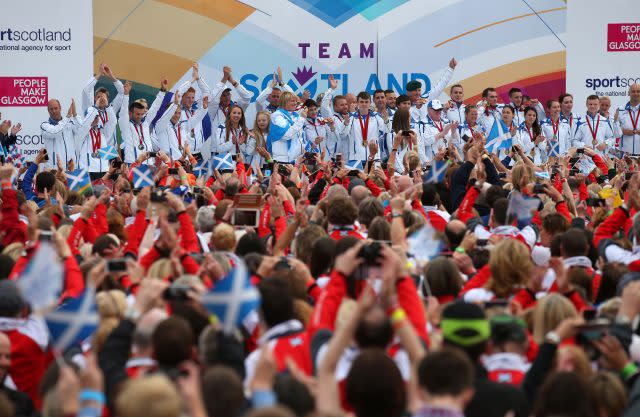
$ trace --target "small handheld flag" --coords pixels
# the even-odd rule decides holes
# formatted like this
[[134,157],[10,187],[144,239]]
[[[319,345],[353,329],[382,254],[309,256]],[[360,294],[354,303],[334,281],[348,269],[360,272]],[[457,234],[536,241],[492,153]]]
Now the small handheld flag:
[[447,171],[449,167],[450,162],[448,160],[444,161],[440,161],[434,160],[432,164],[430,169],[423,178],[425,183],[440,183],[444,178]]
[[91,192],[92,188],[90,176],[86,169],[79,169],[72,171],[66,171],[67,183],[70,190],[76,191],[81,194],[85,194]]
[[209,161],[201,160],[197,162],[197,163],[193,168],[193,174],[197,177],[199,177],[203,175],[207,175],[209,171]]
[[98,325],[99,319],[95,302],[95,293],[93,289],[88,287],[79,298],[69,300],[44,317],[50,332],[51,337],[57,350],[63,352],[69,347],[82,341],[92,335],[95,331]]
[[520,192],[514,191],[511,195],[509,199],[509,205],[507,211],[508,215],[512,215],[516,217],[518,221],[527,221],[533,218],[533,213],[538,207],[540,200],[537,198],[532,198],[523,196]]
[[349,170],[363,170],[363,166],[362,161],[358,160],[350,160],[345,163],[345,168]]
[[498,149],[509,149],[512,145],[512,139],[511,134],[508,127],[504,123],[501,119],[495,119],[491,130],[487,138],[486,143],[486,148],[489,152],[494,153],[498,153]]
[[26,301],[28,301],[30,306],[33,311],[38,311],[44,308],[55,306],[63,288],[63,284],[64,270],[58,259],[58,255],[50,243],[44,241],[40,243],[35,254],[22,273],[16,283]]
[[409,247],[409,253],[420,262],[425,262],[430,260],[439,255],[443,245],[442,240],[437,238],[435,234],[435,230],[429,223],[412,234],[407,240]]
[[231,170],[231,171],[235,170],[235,166],[234,162],[230,153],[223,154],[219,154],[214,156],[213,161],[213,165],[214,169],[216,169],[220,171],[225,170]]
[[240,326],[247,317],[259,307],[260,301],[260,295],[258,291],[251,282],[249,270],[243,260],[234,254],[230,253],[228,255],[233,263],[234,267],[225,278],[217,282],[213,288],[202,297],[202,303],[209,311],[217,316],[222,324],[224,331],[228,333],[233,331],[236,327]]
[[101,159],[105,160],[109,160],[114,159],[119,157],[119,155],[117,151],[114,146],[106,146],[108,147],[98,149],[98,153]]
[[134,168],[133,170],[134,184],[134,188],[138,189],[154,185],[151,169],[148,165],[141,165]]

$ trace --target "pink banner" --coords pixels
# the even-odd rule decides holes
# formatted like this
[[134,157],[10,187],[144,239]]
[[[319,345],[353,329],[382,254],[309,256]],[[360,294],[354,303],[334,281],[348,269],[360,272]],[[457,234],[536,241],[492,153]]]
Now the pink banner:
[[613,23],[608,24],[607,51],[612,52],[621,52],[640,51],[640,23]]
[[11,107],[38,107],[47,105],[48,97],[48,77],[0,77],[0,105]]

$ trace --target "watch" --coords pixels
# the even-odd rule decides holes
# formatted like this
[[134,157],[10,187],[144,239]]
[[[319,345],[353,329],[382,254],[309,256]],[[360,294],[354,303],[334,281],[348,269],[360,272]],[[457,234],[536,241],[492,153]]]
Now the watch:
[[561,339],[559,335],[554,331],[551,331],[546,334],[544,339],[545,341],[556,345],[560,343],[561,341]]

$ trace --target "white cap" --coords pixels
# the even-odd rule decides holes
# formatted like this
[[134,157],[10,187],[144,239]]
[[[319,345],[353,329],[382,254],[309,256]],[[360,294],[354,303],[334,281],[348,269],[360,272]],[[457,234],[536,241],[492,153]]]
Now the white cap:
[[439,110],[443,109],[443,107],[442,103],[438,100],[437,99],[435,100],[430,100],[427,105],[428,108],[431,108],[435,110]]

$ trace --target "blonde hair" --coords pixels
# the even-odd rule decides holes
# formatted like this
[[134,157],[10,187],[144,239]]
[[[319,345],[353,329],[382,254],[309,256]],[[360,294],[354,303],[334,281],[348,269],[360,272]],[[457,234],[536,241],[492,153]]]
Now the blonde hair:
[[221,251],[228,251],[230,252],[234,250],[236,243],[235,233],[233,227],[224,223],[222,223],[215,226],[210,239],[212,250]]
[[491,273],[491,277],[488,283],[491,290],[499,297],[506,297],[512,292],[513,288],[525,284],[528,280],[533,268],[533,264],[529,250],[525,244],[515,239],[505,239],[497,244],[491,252],[489,260],[489,266]]
[[24,251],[24,244],[20,242],[13,242],[5,247],[2,251],[2,254],[8,256],[15,262],[19,259]]
[[181,414],[181,401],[175,387],[165,376],[157,375],[141,378],[128,380],[120,392],[116,399],[115,406],[116,411],[115,415],[119,417],[137,417],[141,416],[150,417],[179,417]]
[[538,300],[537,304],[534,310],[533,325],[533,336],[536,343],[540,344],[544,342],[544,338],[547,333],[555,329],[564,319],[579,316],[573,304],[567,298],[560,294],[552,293]]
[[98,292],[95,297],[97,310],[100,318],[123,318],[128,306],[126,295],[123,291],[118,290],[114,290],[102,291]]
[[511,183],[516,190],[520,191],[520,184],[522,180],[527,175],[530,182],[534,180],[534,170],[530,166],[523,163],[517,163],[513,168],[511,172]]
[[66,224],[59,227],[58,227],[57,231],[64,239],[66,241],[74,225]]
[[283,109],[287,109],[286,108],[288,101],[294,98],[297,99],[296,95],[288,91],[283,91],[280,97],[279,102],[279,107]]
[[[256,147],[262,147],[266,146],[266,139],[264,135],[260,130],[257,125],[258,117],[263,116],[267,117],[268,122],[271,118],[269,111],[263,110],[258,112],[257,111],[254,123],[252,133],[256,141]],[[267,134],[269,129],[269,124],[267,127]]]
[[147,272],[146,276],[161,279],[163,279],[172,275],[172,269],[171,260],[167,258],[162,258],[155,261],[149,268]]

